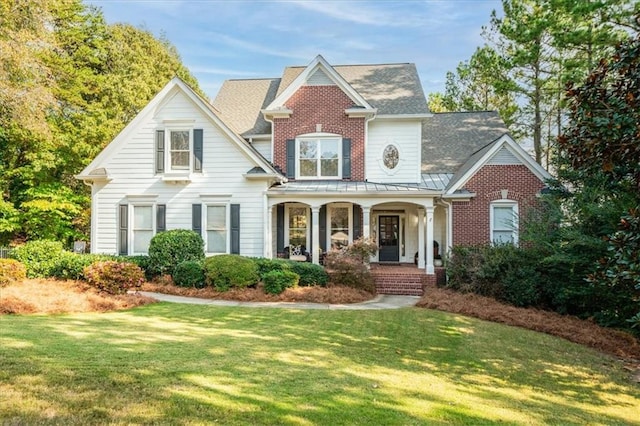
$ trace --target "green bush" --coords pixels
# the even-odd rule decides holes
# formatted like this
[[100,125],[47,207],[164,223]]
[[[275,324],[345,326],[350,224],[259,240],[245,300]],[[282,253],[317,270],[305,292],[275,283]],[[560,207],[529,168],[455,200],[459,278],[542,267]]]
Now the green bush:
[[131,263],[112,261],[103,261],[94,263],[84,269],[83,274],[87,282],[92,286],[102,291],[112,294],[123,294],[130,290],[138,289],[145,280],[143,271],[138,266]]
[[200,261],[184,261],[177,265],[175,269],[172,278],[176,285],[182,287],[186,287],[203,288],[205,285],[205,281],[203,265]]
[[14,259],[6,259],[0,258],[0,288],[16,282],[24,280],[26,277],[26,269],[24,265],[18,261]]
[[294,272],[286,270],[273,270],[266,273],[262,278],[265,292],[272,294],[281,294],[285,289],[295,287],[297,286],[300,279],[300,276]]
[[326,286],[329,280],[328,274],[322,266],[307,262],[284,261],[290,266],[290,270],[294,272],[300,276],[299,285],[304,287],[317,285],[320,286]]
[[201,261],[205,258],[204,251],[204,243],[201,236],[197,233],[190,230],[178,229],[157,233],[151,240],[149,248],[149,262],[148,269],[151,274],[156,275],[162,275],[166,274],[173,275],[174,269],[179,263],[190,260],[197,261]]
[[27,277],[32,278],[44,278],[52,276],[53,270],[61,257],[64,256],[64,250],[61,242],[44,240],[31,241],[15,248],[12,252],[10,256],[25,265],[27,272]]
[[282,259],[256,258],[250,258],[256,265],[258,269],[258,273],[261,278],[267,273],[272,271],[276,271],[291,270],[291,266],[292,262]]
[[106,255],[84,254],[79,254],[67,251],[64,251],[54,266],[51,271],[51,276],[55,278],[62,279],[80,280],[84,278],[83,272],[85,267],[89,266],[94,263],[99,261],[114,260],[113,256]]
[[226,291],[233,287],[238,288],[244,288],[256,284],[259,280],[258,269],[255,262],[248,258],[237,255],[218,255],[207,258],[204,263],[205,279],[206,284],[214,287],[219,291]]

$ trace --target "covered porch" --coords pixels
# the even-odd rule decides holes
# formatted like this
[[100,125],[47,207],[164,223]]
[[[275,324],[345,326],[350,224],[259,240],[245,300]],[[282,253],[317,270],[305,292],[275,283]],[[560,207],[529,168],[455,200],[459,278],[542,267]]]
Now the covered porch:
[[265,195],[265,239],[264,256],[268,258],[282,257],[301,252],[313,263],[320,264],[326,253],[349,244],[363,236],[375,240],[379,248],[378,253],[371,258],[372,263],[382,265],[404,265],[415,274],[435,276],[437,262],[451,244],[448,205],[439,202],[440,191],[407,185],[370,183],[364,182],[325,181],[320,182],[295,182],[272,187]]

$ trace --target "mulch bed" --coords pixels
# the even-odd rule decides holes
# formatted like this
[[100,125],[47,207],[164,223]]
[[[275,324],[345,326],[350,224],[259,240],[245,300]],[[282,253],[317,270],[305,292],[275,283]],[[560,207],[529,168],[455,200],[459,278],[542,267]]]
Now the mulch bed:
[[[602,327],[589,320],[583,320],[576,317],[530,308],[521,308],[504,304],[494,299],[469,293],[460,293],[455,291],[434,286],[427,286],[424,295],[417,305],[421,307],[466,315],[481,319],[524,328],[557,336],[573,342],[587,346],[617,357],[626,362],[628,370],[633,371],[640,368],[640,342],[630,334],[613,329]],[[636,380],[640,381],[640,377],[636,370]]]

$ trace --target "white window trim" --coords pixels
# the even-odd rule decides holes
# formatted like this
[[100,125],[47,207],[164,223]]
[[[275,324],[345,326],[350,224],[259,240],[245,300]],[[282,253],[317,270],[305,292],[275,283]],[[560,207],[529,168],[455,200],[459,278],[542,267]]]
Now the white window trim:
[[332,203],[327,205],[326,226],[326,239],[327,251],[331,251],[332,247],[331,246],[331,220],[334,208],[348,208],[348,225],[349,235],[348,244],[352,244],[354,231],[353,226],[353,204],[349,203]]
[[[312,134],[299,135],[295,140],[295,160],[296,180],[338,180],[342,179],[342,136],[336,134],[322,133],[310,133]],[[321,166],[321,162],[320,158],[317,158],[318,163],[317,176],[300,176],[300,151],[299,149],[302,140],[338,140],[338,176],[320,176]],[[318,155],[321,155],[321,150],[318,150]]]
[[[201,216],[202,222],[201,226],[204,242],[205,256],[213,256],[227,254],[231,253],[230,252],[230,202],[203,202],[203,211]],[[219,252],[213,253],[208,251],[208,235],[207,218],[208,214],[207,209],[210,207],[225,207],[225,252]]]
[[134,219],[134,207],[151,207],[152,213],[152,233],[154,237],[157,233],[157,226],[156,222],[157,216],[157,210],[155,202],[130,202],[128,205],[128,247],[127,251],[129,256],[140,255],[148,255],[148,247],[146,252],[134,252],[135,243],[134,238],[135,238]]
[[285,215],[284,219],[285,223],[284,242],[284,247],[290,247],[290,224],[289,226],[290,210],[292,208],[305,208],[306,212],[307,219],[306,240],[305,247],[307,251],[311,251],[310,245],[311,231],[311,214],[309,206],[304,204],[298,203],[287,203],[285,206]]
[[[493,235],[495,230],[494,227],[494,209],[497,207],[511,207],[514,217],[514,229],[512,230],[513,240],[513,244],[517,246],[519,242],[519,213],[518,202],[514,200],[501,199],[499,200],[495,200],[490,203],[490,228],[489,239],[492,245],[495,243]],[[498,231],[502,231],[500,228]]]

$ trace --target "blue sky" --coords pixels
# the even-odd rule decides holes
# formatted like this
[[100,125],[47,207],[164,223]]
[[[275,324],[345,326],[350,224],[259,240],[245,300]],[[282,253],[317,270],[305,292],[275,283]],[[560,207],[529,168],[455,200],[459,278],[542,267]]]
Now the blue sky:
[[279,77],[284,67],[291,65],[307,65],[319,53],[332,65],[410,62],[416,63],[425,93],[443,90],[446,72],[455,68],[459,62],[468,59],[477,47],[482,44],[481,31],[483,25],[488,25],[492,9],[501,10],[501,2],[496,0],[356,1],[224,1],[202,0],[86,0],[85,4],[100,6],[108,23],[124,22],[149,30],[157,36],[163,34],[178,50],[184,63],[197,78],[203,90],[213,99],[224,79]]

